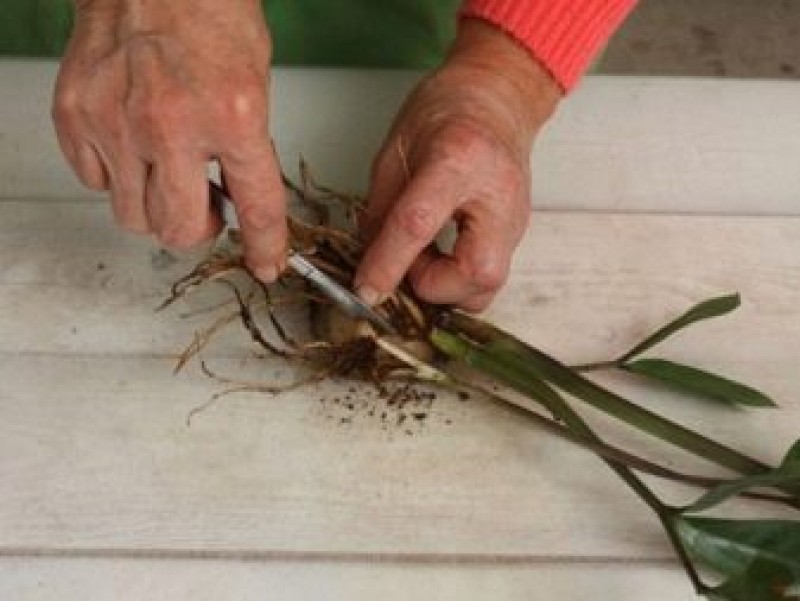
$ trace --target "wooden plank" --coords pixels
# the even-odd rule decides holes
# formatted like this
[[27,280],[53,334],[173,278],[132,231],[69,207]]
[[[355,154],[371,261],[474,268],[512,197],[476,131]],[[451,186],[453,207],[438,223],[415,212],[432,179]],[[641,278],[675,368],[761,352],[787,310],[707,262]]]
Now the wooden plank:
[[[592,76],[574,92],[538,140],[533,160],[534,196],[538,207],[579,210],[617,210],[703,213],[796,214],[800,175],[793,158],[800,155],[800,121],[796,117],[798,82],[724,80],[720,79]],[[277,69],[274,75],[272,132],[284,164],[291,172],[302,152],[324,181],[352,190],[364,189],[371,159],[401,102],[421,74],[408,72],[296,69]],[[61,198],[87,195],[67,170],[56,147],[49,116],[50,96],[57,65],[50,61],[0,61],[0,80],[15,83],[4,87],[0,99],[0,195]]]
[[[736,316],[703,326],[703,336],[690,334],[676,345],[685,357],[714,363],[751,362],[761,368],[794,365],[799,352],[788,344],[800,333],[795,309],[800,299],[800,220],[787,218],[699,217],[544,213],[535,216],[530,232],[517,253],[512,279],[491,310],[490,316],[562,357],[584,362],[622,349],[648,330],[696,301],[717,294],[740,290],[746,303]],[[173,282],[191,268],[201,251],[170,262],[149,241],[124,235],[114,228],[103,203],[10,201],[0,203],[0,298],[7,310],[0,315],[0,352],[176,353],[209,318],[183,320],[179,315],[211,304],[204,293],[166,313],[153,313]],[[231,353],[231,344],[251,348],[244,337],[235,335],[215,349]],[[752,353],[719,342],[735,342],[740,331],[746,332]],[[756,369],[742,375],[756,376]]]
[[[429,420],[410,429],[381,421],[382,403],[370,391],[356,394],[367,403],[349,423],[350,411],[333,401],[348,395],[348,384],[301,390],[277,399],[247,395],[227,398],[185,427],[186,414],[220,388],[194,371],[172,377],[170,352],[188,338],[191,328],[171,315],[152,316],[151,308],[170,279],[187,267],[185,262],[155,269],[146,242],[120,237],[109,225],[105,208],[97,203],[0,202],[0,370],[0,478],[0,549],[9,554],[48,550],[160,550],[166,552],[214,551],[261,554],[304,553],[402,556],[436,558],[664,558],[671,554],[649,514],[595,460],[487,405],[440,397]],[[739,287],[750,301],[739,316],[708,325],[665,347],[675,354],[760,384],[785,405],[781,411],[738,412],[681,401],[665,393],[648,394],[649,404],[758,455],[773,459],[798,435],[800,383],[796,377],[800,251],[799,219],[541,214],[519,255],[511,284],[491,313],[514,331],[565,358],[580,361],[603,358],[626,347],[666,318],[707,295]],[[232,334],[207,355],[216,370],[274,381],[293,374],[252,360],[246,337]],[[649,450],[654,456],[675,459],[635,436],[619,432],[619,439]]]
[[[669,557],[669,551],[651,515],[595,459],[478,400],[462,403],[440,395],[424,423],[398,423],[398,413],[369,391],[348,392],[349,384],[310,388],[276,398],[254,395],[232,395],[198,415],[187,428],[186,416],[219,389],[195,372],[174,378],[163,360],[130,356],[6,355],[0,368],[0,419],[4,425],[0,454],[3,494],[0,498],[0,548],[11,554],[39,549],[153,549],[182,552],[208,549],[271,555],[304,553],[374,555],[451,558],[466,555],[481,557]],[[798,407],[744,416],[731,411],[682,407],[668,411],[707,433],[765,455],[775,455],[797,436]],[[217,358],[211,365],[224,373],[238,373],[237,366]],[[653,394],[649,402],[666,408],[675,399]],[[281,374],[261,367],[264,379],[275,382]],[[676,461],[676,453],[648,453]],[[355,411],[342,406],[352,400]]]
[[[543,435],[519,419],[476,401],[463,403],[441,394],[423,424],[409,417],[399,425],[399,413],[369,389],[348,393],[349,384],[314,387],[278,397],[239,395],[227,398],[186,424],[187,415],[219,388],[195,372],[173,378],[165,361],[137,356],[5,355],[0,370],[0,418],[5,428],[0,444],[0,471],[5,488],[0,500],[0,547],[11,553],[37,549],[158,549],[169,551],[213,549],[231,552],[397,554],[416,556],[630,556],[664,557],[669,554],[646,510],[584,453]],[[242,373],[235,363],[214,358],[210,364],[224,373]],[[274,381],[289,375],[261,368],[264,379]],[[573,478],[572,474],[593,474],[591,479]]]
[[666,601],[684,601],[693,598],[690,587],[677,568],[642,565],[620,566],[598,565],[545,565],[528,566],[458,565],[302,563],[151,561],[123,561],[116,559],[56,560],[4,559],[0,563],[0,597],[30,601],[51,601],[80,598],[85,601],[126,600],[171,601],[175,599],[261,601],[266,597],[290,601],[312,599],[319,601],[380,598],[389,601],[420,599],[439,601],[455,599],[466,601],[490,599],[512,601],[546,597],[569,601],[594,601],[599,596],[620,601],[637,601],[644,598]]

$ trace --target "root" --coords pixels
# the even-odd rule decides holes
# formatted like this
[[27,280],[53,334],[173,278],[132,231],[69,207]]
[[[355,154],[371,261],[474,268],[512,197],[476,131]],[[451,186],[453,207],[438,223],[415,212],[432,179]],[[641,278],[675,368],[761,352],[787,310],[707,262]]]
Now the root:
[[178,300],[184,297],[205,283],[227,276],[236,271],[242,271],[249,272],[244,264],[244,257],[235,257],[223,255],[213,255],[198,265],[188,274],[172,285],[170,296],[160,305],[156,308],[156,312],[162,311]]
[[276,385],[259,382],[253,382],[239,381],[218,375],[208,367],[204,360],[200,362],[201,368],[206,376],[222,384],[228,385],[229,387],[213,395],[204,403],[194,408],[187,414],[186,423],[187,427],[191,426],[191,420],[198,414],[206,410],[223,398],[232,394],[243,393],[256,393],[276,395],[317,383],[330,375],[327,371],[319,371],[307,377],[285,385]]
[[[189,418],[222,397],[235,392],[258,392],[275,394],[332,376],[350,378],[371,382],[402,378],[432,382],[440,381],[443,374],[402,347],[403,343],[424,341],[427,331],[426,312],[405,292],[397,292],[379,308],[380,312],[395,325],[401,336],[390,341],[344,317],[332,326],[340,338],[328,332],[316,339],[302,341],[282,323],[276,310],[280,306],[293,305],[309,307],[313,330],[327,311],[336,311],[331,302],[296,274],[288,270],[273,288],[258,281],[246,266],[241,248],[234,239],[233,249],[215,252],[172,286],[170,295],[157,310],[162,310],[211,281],[224,285],[232,292],[232,299],[186,314],[189,318],[219,310],[227,310],[209,325],[195,333],[191,342],[179,357],[174,371],[179,371],[200,354],[221,330],[238,320],[259,350],[270,356],[303,364],[313,375],[288,386],[273,386],[262,383],[240,382],[219,377],[201,364],[206,375],[229,387],[190,413]],[[299,186],[284,177],[284,183],[313,215],[310,222],[289,216],[288,223],[291,247],[332,278],[349,287],[363,251],[363,242],[353,233],[365,203],[360,196],[344,194],[315,182],[305,161],[301,160]],[[332,224],[343,216],[349,220],[349,226],[341,230]],[[245,286],[230,279],[234,274],[244,274]],[[398,148],[404,165],[408,169],[404,148]],[[255,313],[262,310],[266,313],[265,317]],[[220,188],[226,189],[224,177]],[[246,285],[253,286],[246,294]],[[239,308],[231,311],[229,304]],[[264,330],[269,326],[274,333]]]
[[182,370],[189,361],[200,353],[207,345],[216,333],[226,326],[234,322],[239,316],[239,311],[222,316],[219,318],[210,326],[199,332],[195,333],[193,340],[180,356],[172,372],[177,373]]
[[249,303],[249,297],[246,302],[239,290],[234,284],[227,280],[219,280],[229,286],[233,292],[239,305],[239,310],[238,314],[242,324],[250,334],[253,341],[257,343],[262,348],[272,354],[287,359],[291,357],[290,353],[273,345],[265,338],[252,315]]
[[264,283],[259,281],[258,285],[264,297],[266,311],[274,330],[285,345],[297,351],[298,346],[295,340],[289,336],[273,311],[274,304],[269,289]]
[[223,301],[204,307],[180,314],[181,319],[190,319],[202,315],[212,313],[235,303],[235,299],[228,299]]

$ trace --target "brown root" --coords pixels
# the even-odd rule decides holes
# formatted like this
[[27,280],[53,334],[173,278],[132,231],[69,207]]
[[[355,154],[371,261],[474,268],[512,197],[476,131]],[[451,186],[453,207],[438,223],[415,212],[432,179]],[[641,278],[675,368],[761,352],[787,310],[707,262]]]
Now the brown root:
[[[210,399],[209,405],[222,396],[236,392],[260,392],[274,394],[328,377],[344,377],[376,382],[389,378],[412,376],[418,369],[436,358],[431,346],[425,341],[431,312],[407,290],[398,291],[376,309],[391,322],[400,335],[382,337],[368,323],[347,317],[296,274],[289,270],[275,285],[267,286],[255,279],[245,265],[240,242],[233,231],[227,241],[232,248],[215,252],[172,286],[170,297],[158,308],[163,309],[194,292],[209,282],[216,282],[230,289],[233,298],[216,306],[223,309],[232,302],[239,309],[216,317],[211,324],[199,330],[180,356],[175,369],[179,370],[208,347],[214,336],[237,319],[257,347],[268,355],[299,363],[310,375],[287,387],[226,379],[213,374],[201,363],[205,374],[230,387]],[[312,177],[305,161],[300,161],[301,183],[297,185],[285,179],[286,184],[314,216],[310,221],[291,216],[288,221],[291,246],[317,267],[344,286],[349,287],[363,251],[362,242],[354,232],[358,216],[363,208],[363,199],[319,185]],[[304,306],[308,307],[312,338],[306,340],[285,326],[278,314],[278,307]],[[343,230],[332,225],[343,212],[346,224]],[[258,318],[272,327],[268,337]],[[243,276],[244,282],[230,280],[234,274]],[[251,289],[247,294],[241,292],[249,285]]]

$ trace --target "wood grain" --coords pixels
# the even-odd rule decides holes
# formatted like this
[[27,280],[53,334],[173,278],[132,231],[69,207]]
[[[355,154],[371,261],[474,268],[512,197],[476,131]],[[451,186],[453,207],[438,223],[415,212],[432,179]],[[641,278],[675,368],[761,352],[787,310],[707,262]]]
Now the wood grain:
[[[0,202],[0,305],[7,308],[0,316],[0,420],[5,426],[0,445],[0,551],[10,555],[34,550],[202,552],[373,557],[565,559],[664,559],[671,555],[650,515],[594,459],[477,400],[462,403],[442,395],[430,419],[411,429],[368,416],[371,391],[354,394],[369,405],[355,416],[331,401],[348,395],[348,383],[301,390],[281,397],[243,395],[224,398],[186,426],[186,414],[221,388],[194,370],[176,377],[170,373],[174,354],[195,327],[173,313],[153,315],[152,308],[170,280],[192,264],[187,258],[160,269],[146,242],[118,236],[101,204],[82,202]],[[569,360],[598,359],[625,348],[664,320],[708,295],[740,288],[748,302],[737,316],[702,326],[664,347],[675,358],[696,361],[762,386],[783,404],[781,411],[739,412],[686,401],[662,392],[647,393],[646,403],[760,456],[775,460],[796,435],[800,421],[797,337],[800,325],[795,309],[800,291],[800,219],[761,217],[691,217],[546,213],[539,215],[518,256],[511,283],[491,313],[513,331]],[[247,338],[233,331],[207,354],[215,370],[273,381],[290,379],[293,374],[276,364],[255,362]],[[616,428],[616,438],[670,462],[677,458],[641,437]],[[631,381],[613,383],[641,395]]]
[[0,597],[30,601],[56,601],[79,598],[86,601],[104,601],[111,599],[166,601],[189,599],[196,601],[287,599],[311,599],[325,601],[380,598],[390,601],[425,599],[430,601],[496,599],[519,601],[542,598],[593,601],[599,598],[623,601],[637,601],[644,598],[666,601],[685,601],[694,597],[682,574],[676,568],[642,565],[619,566],[607,565],[552,565],[498,567],[491,565],[359,564],[276,562],[272,563],[250,562],[107,560],[56,560],[0,559]]
[[[537,431],[496,406],[439,395],[424,423],[401,423],[374,391],[331,382],[277,397],[249,394],[226,396],[186,423],[189,413],[223,388],[193,368],[175,377],[170,373],[177,354],[209,317],[180,318],[221,298],[210,290],[159,314],[152,311],[175,281],[201,254],[167,255],[146,241],[122,235],[112,226],[107,207],[79,187],[58,153],[48,115],[55,63],[1,60],[0,104],[0,453],[0,598],[48,601],[52,599],[264,599],[355,599],[650,599],[677,601],[693,597],[652,517],[592,456]],[[489,313],[493,320],[570,363],[609,358],[701,298],[739,290],[745,305],[732,317],[708,323],[665,343],[658,353],[717,370],[765,389],[782,407],[774,411],[738,411],[706,405],[661,391],[643,391],[631,378],[601,378],[647,405],[767,460],[776,461],[800,431],[800,316],[800,219],[798,213],[800,134],[794,82],[589,77],[539,138],[532,163],[538,211],[515,262],[511,281]],[[347,189],[364,189],[369,159],[418,73],[287,70],[275,73],[273,133],[286,166],[303,152],[323,180]],[[298,375],[280,363],[257,359],[246,336],[232,327],[204,354],[212,367],[225,375],[284,383]],[[683,457],[590,411],[585,413],[617,442],[666,463],[706,472],[710,466]],[[688,490],[658,486],[673,499],[689,499]]]

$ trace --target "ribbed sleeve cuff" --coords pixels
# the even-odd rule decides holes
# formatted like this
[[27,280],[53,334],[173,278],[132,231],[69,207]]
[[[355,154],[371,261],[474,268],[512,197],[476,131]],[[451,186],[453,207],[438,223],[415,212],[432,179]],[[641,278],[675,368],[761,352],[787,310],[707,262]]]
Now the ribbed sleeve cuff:
[[574,87],[595,56],[634,6],[637,0],[465,0],[460,15],[483,19],[501,28],[522,43],[551,73],[560,85],[567,91]]

